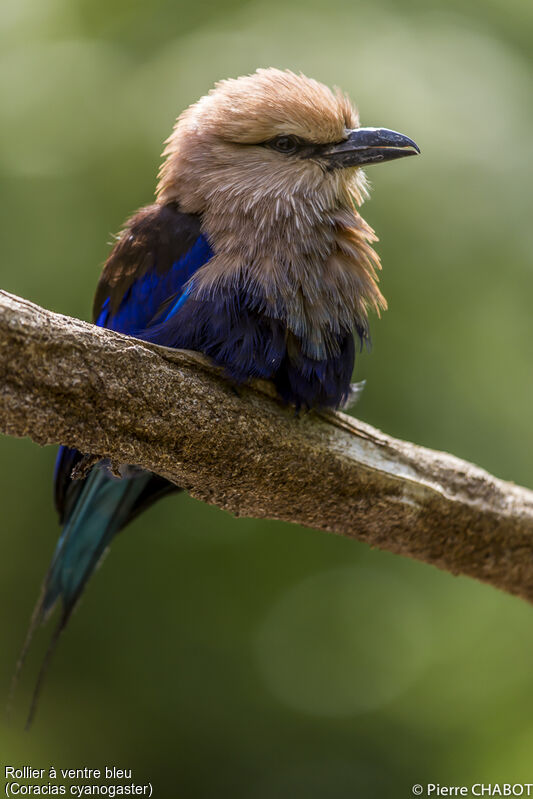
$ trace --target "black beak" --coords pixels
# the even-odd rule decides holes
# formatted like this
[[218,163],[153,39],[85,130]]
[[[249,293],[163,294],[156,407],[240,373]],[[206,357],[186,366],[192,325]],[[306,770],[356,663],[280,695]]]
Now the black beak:
[[413,140],[402,134],[388,129],[367,127],[350,130],[347,140],[337,144],[329,145],[323,149],[321,155],[325,160],[329,170],[363,165],[388,161],[420,153],[420,149]]

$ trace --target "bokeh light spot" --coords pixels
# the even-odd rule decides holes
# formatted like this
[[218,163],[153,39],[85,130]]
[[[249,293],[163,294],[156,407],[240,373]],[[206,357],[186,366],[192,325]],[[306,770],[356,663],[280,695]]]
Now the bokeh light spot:
[[341,567],[310,577],[291,589],[273,606],[258,633],[255,644],[258,666],[268,686],[280,701],[297,710],[324,716],[346,716],[379,708],[403,692],[421,672],[427,662],[427,654],[430,643],[429,623],[422,607],[423,598],[406,583],[368,569]]

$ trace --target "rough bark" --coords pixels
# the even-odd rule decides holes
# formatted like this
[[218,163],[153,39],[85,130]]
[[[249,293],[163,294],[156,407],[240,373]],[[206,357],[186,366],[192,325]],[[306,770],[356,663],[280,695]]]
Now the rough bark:
[[62,443],[121,462],[139,465],[174,481],[196,497],[238,515],[280,519],[348,536],[381,548],[430,563],[454,574],[466,574],[533,602],[533,492],[498,479],[459,458],[395,439],[342,413],[311,413],[298,418],[274,398],[267,384],[258,384],[236,391],[213,366],[197,354],[157,347],[52,312],[0,291],[0,335],[2,382],[1,432],[14,436],[28,436],[41,445]]

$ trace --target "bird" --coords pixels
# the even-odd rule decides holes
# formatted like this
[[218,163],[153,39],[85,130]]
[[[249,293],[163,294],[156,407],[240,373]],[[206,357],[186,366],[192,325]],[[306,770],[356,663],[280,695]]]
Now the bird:
[[[280,401],[300,411],[341,407],[350,398],[350,384],[357,350],[369,341],[369,313],[385,310],[387,305],[377,283],[380,260],[373,246],[378,237],[357,210],[370,193],[363,167],[415,155],[421,151],[411,138],[387,128],[361,127],[358,112],[346,94],[297,72],[263,67],[252,74],[223,80],[179,115],[165,148],[153,203],[140,209],[125,223],[103,267],[94,298],[93,321],[98,326],[164,346],[198,351],[215,363],[236,388],[256,377],[272,382]],[[59,602],[62,609],[36,684],[28,719],[31,724],[48,660],[93,571],[118,532],[155,501],[179,488],[157,475],[129,465],[121,465],[118,474],[104,458],[77,476],[88,455],[63,445],[58,452],[54,476],[56,505],[62,530],[30,626],[17,669],[21,667],[33,633]]]

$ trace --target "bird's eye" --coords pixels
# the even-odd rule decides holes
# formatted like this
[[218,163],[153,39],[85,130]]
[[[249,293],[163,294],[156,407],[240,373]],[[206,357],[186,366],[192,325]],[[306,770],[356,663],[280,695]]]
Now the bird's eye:
[[285,154],[295,153],[299,146],[299,140],[294,136],[286,135],[282,135],[277,137],[270,142],[271,147],[276,150]]

